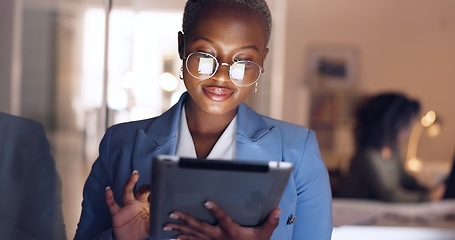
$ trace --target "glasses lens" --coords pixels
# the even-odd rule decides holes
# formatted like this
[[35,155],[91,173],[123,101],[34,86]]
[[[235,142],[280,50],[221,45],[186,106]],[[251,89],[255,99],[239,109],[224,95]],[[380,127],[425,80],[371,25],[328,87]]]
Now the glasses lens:
[[259,65],[253,62],[247,61],[239,61],[234,63],[231,67],[230,72],[230,77],[231,79],[236,85],[241,86],[248,86],[254,84],[258,79],[261,73],[261,69]]
[[[198,52],[194,52],[189,55],[186,60],[186,67],[188,72],[194,77],[202,80],[207,79],[213,76],[217,70],[218,64],[216,58],[209,54]],[[255,83],[258,79],[262,71],[259,65],[253,62],[249,61],[237,61],[231,65],[229,73],[231,81],[235,84],[239,86],[249,86]]]
[[189,73],[194,77],[200,79],[205,79],[209,78],[213,75],[216,70],[217,67],[217,63],[216,59],[212,56],[207,54],[201,53],[193,53],[188,56],[186,63],[186,66]]

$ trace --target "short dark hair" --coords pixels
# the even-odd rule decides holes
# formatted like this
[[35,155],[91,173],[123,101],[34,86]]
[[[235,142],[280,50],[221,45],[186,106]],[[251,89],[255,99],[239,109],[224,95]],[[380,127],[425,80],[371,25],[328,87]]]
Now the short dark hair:
[[265,22],[266,38],[266,44],[269,42],[271,34],[272,24],[272,19],[270,10],[265,0],[188,0],[186,3],[183,16],[183,21],[182,25],[183,33],[188,34],[194,23],[197,19],[202,10],[206,9],[208,5],[211,6],[221,4],[231,5],[241,7],[249,10],[257,14],[263,18]]
[[355,143],[358,151],[366,148],[370,148],[378,150],[386,146],[390,147],[394,150],[398,148],[398,136],[400,131],[410,126],[412,119],[417,116],[420,111],[420,104],[417,100],[409,99],[404,95],[399,93],[387,92],[369,98],[358,107],[355,113],[355,119],[356,121],[354,129]]

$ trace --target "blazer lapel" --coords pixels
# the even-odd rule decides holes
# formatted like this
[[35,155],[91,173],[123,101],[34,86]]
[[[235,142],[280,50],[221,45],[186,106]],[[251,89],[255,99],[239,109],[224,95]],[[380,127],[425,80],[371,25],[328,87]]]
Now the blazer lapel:
[[268,126],[265,122],[262,116],[258,114],[248,107],[246,104],[242,103],[238,109],[238,118],[237,141],[237,157],[239,160],[258,161],[282,161],[282,144],[280,131],[276,128]]
[[[157,118],[153,119],[148,129],[139,129],[134,144],[132,159],[132,168],[139,171],[140,176],[137,186],[150,183],[152,162],[153,157],[160,154],[175,155],[177,140],[177,134],[182,106],[188,94],[184,93],[177,104]],[[278,128],[268,126],[263,119],[263,117],[252,110],[246,104],[242,103],[238,109],[238,124],[236,145],[237,149],[237,160],[260,161],[282,161],[282,147],[281,134]]]
[[183,94],[178,103],[176,104],[170,109],[158,117],[153,119],[150,125],[147,129],[139,129],[135,140],[132,158],[132,165],[133,169],[138,170],[140,175],[140,178],[136,186],[139,186],[150,183],[151,176],[152,160],[154,156],[162,154],[171,155],[175,155],[177,140],[177,132],[180,119],[181,109],[188,94]]

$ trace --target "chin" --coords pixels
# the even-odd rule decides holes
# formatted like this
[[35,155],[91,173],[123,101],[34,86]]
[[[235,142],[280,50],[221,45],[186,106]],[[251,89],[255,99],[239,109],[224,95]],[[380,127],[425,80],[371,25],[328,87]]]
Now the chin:
[[232,111],[236,111],[237,106],[233,107],[229,106],[226,106],[226,102],[214,102],[216,103],[208,104],[209,105],[205,106],[205,110],[206,112],[211,114],[220,115],[228,113]]

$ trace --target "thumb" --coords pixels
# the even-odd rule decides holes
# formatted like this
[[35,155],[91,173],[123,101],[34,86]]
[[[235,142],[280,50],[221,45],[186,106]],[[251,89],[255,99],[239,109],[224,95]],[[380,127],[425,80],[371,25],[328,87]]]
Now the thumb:
[[278,225],[280,216],[282,212],[282,210],[278,208],[275,208],[275,209],[271,211],[267,218],[266,222],[264,223],[262,227],[265,229],[269,229],[271,233],[273,232]]
[[115,202],[112,189],[108,186],[107,188],[106,186],[105,199],[105,200],[108,206],[109,210],[111,214],[112,215],[113,215],[117,214],[120,210],[120,209],[119,205]]

